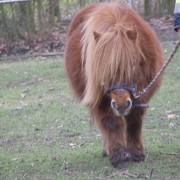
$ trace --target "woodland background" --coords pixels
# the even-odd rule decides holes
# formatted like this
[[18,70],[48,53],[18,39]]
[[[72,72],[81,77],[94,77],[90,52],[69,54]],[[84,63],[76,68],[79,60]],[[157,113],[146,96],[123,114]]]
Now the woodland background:
[[[65,40],[65,35],[69,24],[74,14],[82,7],[90,3],[97,2],[112,1],[110,0],[0,0],[0,56],[5,57],[11,55],[18,55],[31,54],[39,52],[43,53],[56,52],[63,52],[64,48]],[[157,31],[160,30],[159,34],[164,36],[166,41],[168,36],[172,41],[174,39],[170,36],[173,32],[173,19],[172,17],[174,8],[175,0],[117,0],[120,2],[127,3],[149,22]],[[170,32],[165,32],[169,27]]]

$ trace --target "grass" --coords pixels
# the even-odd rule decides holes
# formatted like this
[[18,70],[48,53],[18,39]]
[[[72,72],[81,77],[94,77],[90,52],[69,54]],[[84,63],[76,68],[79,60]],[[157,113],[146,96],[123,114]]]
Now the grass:
[[[163,83],[159,91],[153,98],[150,103],[150,107],[146,115],[143,130],[145,150],[147,157],[145,162],[137,163],[130,163],[127,169],[121,170],[114,169],[110,164],[108,158],[101,157],[101,139],[99,131],[94,127],[90,132],[89,121],[90,118],[87,109],[78,104],[74,99],[69,88],[67,81],[64,76],[63,65],[64,63],[62,58],[44,59],[45,58],[30,59],[26,61],[4,62],[0,62],[0,179],[93,179],[128,179],[137,178],[141,174],[148,175],[153,168],[152,179],[179,179],[180,175],[180,135],[179,131],[180,123],[180,80],[179,82],[180,74],[179,55],[176,55],[173,62],[167,67]],[[166,50],[168,55],[172,49],[167,46]],[[145,179],[144,175],[141,179]]]

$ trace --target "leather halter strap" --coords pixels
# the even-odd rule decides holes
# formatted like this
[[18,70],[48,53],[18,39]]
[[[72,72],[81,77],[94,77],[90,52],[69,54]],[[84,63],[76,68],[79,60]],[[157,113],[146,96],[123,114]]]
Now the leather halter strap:
[[[136,87],[132,87],[125,85],[113,85],[106,90],[105,91],[104,93],[105,95],[109,93],[113,90],[116,89],[124,89],[128,91],[129,91],[129,92],[132,96],[135,101],[136,97],[135,99],[136,96],[137,86]],[[132,107],[143,108],[147,108],[150,106],[148,104],[142,103],[137,103],[133,102]]]
[[136,93],[137,88],[136,87],[132,87],[125,85],[113,85],[107,89],[104,94],[107,94],[111,92],[112,90],[117,89],[124,89],[129,91],[133,96],[133,98],[135,93]]
[[144,103],[137,103],[139,104],[133,103],[132,106],[133,107],[145,108],[149,108],[149,105]]

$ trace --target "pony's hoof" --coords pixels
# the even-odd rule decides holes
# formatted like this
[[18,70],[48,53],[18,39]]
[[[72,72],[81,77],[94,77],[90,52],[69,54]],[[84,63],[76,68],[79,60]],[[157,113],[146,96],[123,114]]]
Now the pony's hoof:
[[107,157],[108,155],[108,153],[104,150],[102,150],[102,155],[103,157]]
[[128,161],[124,161],[122,162],[117,162],[119,163],[115,162],[117,163],[111,162],[111,164],[112,164],[114,168],[120,169],[124,169],[128,167]]
[[133,153],[135,154],[131,154],[131,160],[137,162],[144,161],[145,159],[145,154],[143,153]]
[[112,165],[116,168],[120,169],[125,168],[128,166],[128,162],[130,159],[130,154],[127,152],[123,150],[119,150],[117,151],[111,155],[110,156],[110,161]]

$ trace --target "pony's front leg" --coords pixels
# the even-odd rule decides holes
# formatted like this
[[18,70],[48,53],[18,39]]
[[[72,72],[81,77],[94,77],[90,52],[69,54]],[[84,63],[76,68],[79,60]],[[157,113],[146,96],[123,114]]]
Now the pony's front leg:
[[129,159],[130,161],[130,156],[127,150],[126,131],[126,123],[124,119],[119,117],[117,118],[112,119],[108,118],[104,118],[101,122],[100,126],[102,133],[104,142],[103,149],[103,155],[109,155],[109,158],[112,165],[117,168],[123,168],[127,167],[128,163]]
[[142,128],[143,116],[145,112],[145,110],[143,109],[138,109],[136,108],[131,111],[131,113],[126,117],[127,127],[127,146],[129,153],[130,151],[131,156],[131,160],[136,161],[143,161],[145,159],[144,150],[142,139]]

